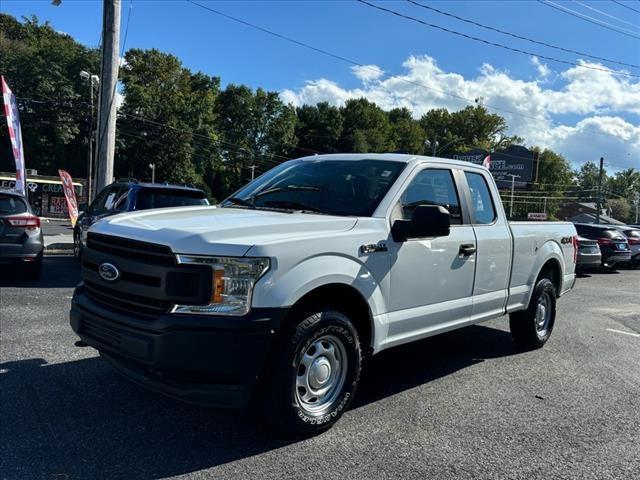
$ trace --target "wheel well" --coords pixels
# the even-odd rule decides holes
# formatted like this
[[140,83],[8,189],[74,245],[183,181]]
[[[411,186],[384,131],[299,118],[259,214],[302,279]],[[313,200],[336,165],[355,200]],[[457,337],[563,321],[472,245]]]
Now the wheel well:
[[309,292],[299,299],[293,306],[289,314],[285,320],[285,324],[299,318],[299,314],[308,313],[311,309],[319,307],[326,308],[332,308],[348,316],[356,328],[364,351],[368,352],[372,347],[373,323],[372,315],[368,304],[361,294],[354,287],[344,284],[328,284],[317,288]]
[[560,265],[558,261],[554,259],[549,259],[543,266],[537,279],[545,278],[549,278],[555,286],[557,295],[561,294],[560,293],[562,272]]

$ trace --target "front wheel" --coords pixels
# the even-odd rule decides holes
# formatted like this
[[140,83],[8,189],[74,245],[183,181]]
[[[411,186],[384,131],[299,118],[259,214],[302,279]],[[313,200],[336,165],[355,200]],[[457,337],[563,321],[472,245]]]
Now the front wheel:
[[554,326],[556,313],[556,290],[552,281],[547,278],[541,278],[536,285],[531,299],[527,309],[510,314],[510,327],[513,340],[518,347],[524,349],[533,349],[542,347],[548,340],[552,332]]
[[318,433],[331,427],[347,409],[355,394],[359,382],[362,359],[361,347],[356,329],[346,315],[332,310],[320,310],[303,318],[291,330],[284,334],[275,351],[270,374],[267,380],[264,406],[265,416],[281,433],[298,435]]

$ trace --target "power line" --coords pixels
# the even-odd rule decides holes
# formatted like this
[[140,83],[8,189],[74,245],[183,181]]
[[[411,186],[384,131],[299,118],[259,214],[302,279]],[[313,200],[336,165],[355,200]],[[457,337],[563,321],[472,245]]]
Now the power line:
[[640,39],[635,33],[617,26],[611,24],[580,13],[557,4],[549,0],[537,0],[538,2],[550,7],[586,21],[597,25],[607,29],[636,39]]
[[611,0],[612,2],[617,4],[623,7],[638,13],[640,13],[640,10],[637,10],[619,1],[615,0]]
[[425,21],[415,17],[384,7],[371,3],[366,0],[357,0],[358,2],[373,8],[407,20],[411,21],[461,37],[488,45],[529,56],[535,56],[550,61],[570,65],[577,67],[606,72],[612,74],[640,78],[640,75],[627,72],[618,71],[592,65],[583,64],[551,57],[537,53],[531,52],[499,43],[487,40],[431,23]]
[[573,0],[575,4],[576,3],[584,7],[596,12],[600,14],[631,26],[635,28],[639,27],[635,24],[631,23],[616,16],[607,13],[589,5],[578,0]]
[[[373,67],[337,54],[327,51],[306,43],[238,18],[201,4],[193,0],[185,0],[185,1],[217,15],[232,21],[238,23],[299,46],[308,49],[351,65],[358,66],[364,69],[380,74],[385,77],[394,79],[426,89],[437,92],[450,97],[462,100],[467,104],[473,104],[477,103],[477,99],[471,99],[415,81],[406,78],[399,75],[389,73]],[[557,123],[550,119],[532,116],[511,110],[487,104],[482,105],[489,109],[506,113],[544,123],[548,123],[557,127]],[[584,130],[594,134],[611,137],[609,134],[595,130]]]
[[537,40],[483,24],[472,20],[467,19],[451,13],[440,10],[434,7],[422,4],[414,0],[406,0],[410,3],[422,8],[433,11],[446,16],[489,30],[493,31],[519,39],[550,48],[574,54],[591,58],[597,60],[604,61],[634,68],[640,68],[640,65],[632,64],[601,57],[587,53],[578,51],[555,45],[542,41]]

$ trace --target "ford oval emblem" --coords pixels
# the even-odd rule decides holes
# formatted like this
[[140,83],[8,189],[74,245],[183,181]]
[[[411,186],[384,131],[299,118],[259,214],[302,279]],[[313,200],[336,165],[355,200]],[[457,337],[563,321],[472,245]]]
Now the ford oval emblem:
[[115,282],[120,278],[121,274],[118,268],[113,264],[108,262],[104,262],[99,265],[98,269],[98,273],[101,278],[106,281],[111,282]]

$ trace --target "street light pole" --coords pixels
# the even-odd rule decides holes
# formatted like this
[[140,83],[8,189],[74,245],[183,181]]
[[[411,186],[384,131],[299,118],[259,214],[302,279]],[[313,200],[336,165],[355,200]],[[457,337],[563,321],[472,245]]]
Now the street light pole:
[[156,166],[155,163],[150,163],[149,166],[152,172],[152,174],[151,183],[155,183],[155,170]]
[[252,165],[247,168],[251,169],[251,181],[253,181],[255,176],[255,170],[257,166],[256,165]]
[[89,84],[90,115],[89,122],[88,149],[86,172],[87,170],[86,186],[86,202],[90,204],[93,199],[93,165],[94,161],[93,159],[94,153],[93,155],[94,115],[94,82],[99,85],[99,78],[100,77],[84,70],[80,72],[80,77],[84,80],[88,80]]

